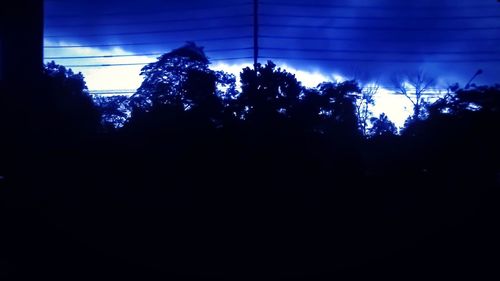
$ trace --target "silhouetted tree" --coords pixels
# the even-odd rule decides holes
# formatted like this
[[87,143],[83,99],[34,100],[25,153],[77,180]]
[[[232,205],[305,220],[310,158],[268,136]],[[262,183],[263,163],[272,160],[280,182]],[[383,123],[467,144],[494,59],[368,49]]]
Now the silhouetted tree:
[[[177,268],[195,268],[202,272],[224,270],[216,267],[222,263],[239,272],[240,266],[255,259],[248,251],[260,254],[271,248],[271,255],[258,261],[288,271],[300,265],[299,271],[328,269],[339,261],[342,267],[355,258],[389,247],[396,234],[405,240],[425,238],[437,229],[441,232],[434,246],[442,242],[441,236],[453,237],[458,229],[477,231],[477,219],[490,223],[496,216],[483,202],[494,202],[497,192],[500,151],[500,86],[450,90],[449,94],[425,109],[424,91],[415,102],[417,113],[401,136],[385,114],[368,120],[372,93],[363,91],[354,80],[340,83],[325,82],[314,88],[304,88],[294,76],[270,62],[243,70],[241,74],[242,93],[237,93],[233,75],[210,70],[205,55],[193,43],[165,55],[144,69],[145,82],[130,102],[134,114],[121,129],[101,131],[101,124],[124,122],[129,99],[96,97],[93,105],[82,76],[52,63],[46,67],[40,91],[15,98],[0,96],[0,127],[4,134],[1,139],[0,176],[5,171],[12,186],[7,193],[2,185],[2,204],[31,207],[42,214],[33,216],[25,212],[12,212],[12,229],[20,228],[20,240],[11,235],[6,241],[18,243],[9,250],[14,253],[29,240],[25,234],[42,225],[41,236],[25,248],[37,247],[41,255],[57,246],[66,258],[68,245],[82,239],[85,249],[76,252],[83,264],[95,256],[88,246],[92,244],[96,253],[111,248],[126,252],[127,258],[138,257],[151,259],[137,264],[164,264],[166,272],[175,272]],[[65,223],[77,230],[69,235],[59,235]],[[475,222],[469,227],[456,227],[463,217]],[[152,269],[132,264],[140,277]],[[368,132],[373,138],[361,138],[370,122],[374,125]],[[123,241],[141,241],[123,250]],[[26,227],[26,220],[35,221],[37,227]],[[87,235],[97,227],[102,235]],[[89,142],[78,142],[87,135],[93,136]],[[61,260],[53,258],[35,268]],[[47,247],[36,245],[40,241],[50,241]],[[110,263],[107,256],[98,267]],[[328,254],[326,259],[312,248]],[[268,233],[263,238],[256,231]],[[208,233],[199,230],[210,226]],[[20,260],[23,252],[11,261]],[[407,91],[408,99],[416,96]],[[428,250],[417,258],[428,256]],[[34,265],[41,259],[30,259]],[[167,224],[155,223],[167,219]],[[325,225],[329,220],[334,226]]]
[[435,115],[436,113],[459,114],[468,111],[497,112],[499,111],[500,98],[497,94],[500,88],[498,84],[494,86],[471,87],[467,90],[463,89],[455,89],[455,91],[450,91],[443,97],[439,99],[429,107]]
[[183,108],[190,106],[189,102],[185,96],[185,88],[188,77],[188,73],[193,71],[210,72],[208,67],[209,63],[208,59],[203,51],[203,48],[198,46],[193,42],[189,42],[184,46],[174,50],[159,57],[157,62],[150,63],[143,68],[140,74],[144,76],[144,80],[134,96],[131,97],[133,110],[149,110],[153,107],[158,107],[166,104]]
[[264,66],[257,64],[254,69],[248,67],[244,69],[241,74],[241,78],[242,90],[241,94],[238,98],[238,107],[239,112],[237,114],[258,122],[265,122],[266,118],[271,118],[277,114],[284,116],[289,116],[298,102],[303,88],[293,74],[287,72],[278,67],[272,62],[268,61]]
[[66,69],[64,66],[58,65],[54,62],[49,62],[44,68],[41,93],[34,93],[31,98],[36,102],[31,105],[31,114],[30,118],[37,120],[36,127],[47,134],[65,134],[65,133],[78,135],[93,134],[99,130],[101,126],[99,113],[92,100],[87,90],[83,75],[80,73],[75,74],[71,69]]
[[[138,122],[145,117],[143,124],[152,122],[151,118],[158,120],[166,118],[172,121],[185,112],[191,112],[192,117],[208,119],[216,123],[220,123],[224,109],[237,95],[234,76],[220,71],[214,71],[209,68],[209,61],[202,48],[191,42],[159,57],[157,62],[151,63],[145,66],[140,74],[144,76],[144,80],[137,92],[131,98],[132,122]],[[148,112],[154,113],[148,115]],[[159,118],[162,113],[163,117]]]
[[94,96],[93,100],[99,110],[101,117],[101,121],[104,127],[108,130],[113,130],[122,127],[128,119],[130,114],[129,102],[129,98],[126,96]]
[[[2,146],[0,152],[8,162],[9,174],[20,185],[26,190],[44,189],[48,194],[57,187],[69,189],[78,177],[74,175],[80,170],[83,161],[78,161],[78,155],[90,155],[92,141],[103,135],[100,119],[100,115],[89,94],[82,74],[74,72],[54,62],[50,62],[43,66],[43,71],[41,77],[34,80],[35,85],[24,88],[25,85],[11,85],[4,96],[7,100],[0,100],[1,108],[9,107],[8,111],[1,110],[0,127],[2,131]],[[66,186],[54,184],[61,178],[67,179]],[[75,176],[70,181],[71,175]],[[67,171],[76,172],[72,174]]]
[[331,82],[323,83],[319,85],[319,90],[324,99],[325,103],[321,108],[321,114],[326,116],[334,125],[337,133],[341,133],[345,136],[354,136],[358,134],[358,125],[356,115],[356,105],[357,95],[360,95],[361,90],[355,81],[346,81],[341,83]]
[[370,110],[370,106],[372,106],[376,103],[373,97],[378,91],[379,87],[376,83],[367,87],[363,87],[361,90],[361,96],[357,99],[356,104],[356,114],[358,122],[359,129],[362,133],[364,137],[369,135],[368,125],[370,118],[372,114]]
[[324,133],[324,124],[325,117],[322,113],[322,109],[329,103],[326,97],[322,95],[320,91],[316,88],[306,88],[300,98],[300,101],[294,109],[292,113],[292,120],[296,125],[301,127],[304,131],[311,132]]
[[393,80],[394,86],[397,90],[396,94],[400,94],[405,96],[413,105],[413,114],[412,118],[416,119],[420,119],[424,113],[422,110],[424,107],[425,99],[425,95],[427,91],[429,91],[435,82],[434,79],[430,78],[424,71],[420,70],[414,74],[398,75],[394,75]]
[[380,136],[389,136],[394,135],[397,133],[397,129],[394,123],[389,120],[387,116],[383,112],[378,118],[374,117],[373,116],[370,120],[373,126],[370,128],[370,135],[375,137]]

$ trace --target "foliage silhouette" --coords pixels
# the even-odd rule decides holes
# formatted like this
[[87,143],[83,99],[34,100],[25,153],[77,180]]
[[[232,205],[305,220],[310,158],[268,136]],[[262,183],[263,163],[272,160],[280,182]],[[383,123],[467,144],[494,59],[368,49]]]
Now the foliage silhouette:
[[383,113],[377,118],[375,117],[371,118],[371,122],[374,124],[370,130],[371,135],[374,136],[381,136],[394,135],[397,133],[397,129],[393,122],[390,121],[387,116]]
[[378,91],[379,85],[373,86],[361,89],[361,95],[358,99],[356,103],[356,115],[358,122],[358,126],[363,136],[367,137],[369,134],[369,130],[368,130],[370,118],[373,115],[370,111],[370,106],[373,106],[375,103],[374,96]]
[[[444,266],[442,256],[429,258],[428,253],[443,245],[443,238],[436,238],[436,231],[451,240],[443,252],[454,250],[457,243],[472,235],[479,240],[487,231],[486,223],[495,218],[499,166],[500,86],[455,88],[437,102],[427,105],[420,99],[416,116],[399,135],[385,114],[367,121],[366,105],[372,103],[372,93],[364,92],[355,81],[325,82],[314,88],[305,88],[292,74],[270,62],[243,69],[240,76],[241,91],[237,90],[235,76],[209,69],[209,60],[197,45],[189,43],[143,68],[144,82],[132,98],[95,98],[93,105],[82,76],[53,63],[47,64],[40,90],[25,96],[1,95],[1,127],[7,136],[0,140],[8,156],[1,161],[0,172],[5,171],[11,186],[2,190],[2,203],[16,211],[8,226],[15,231],[6,241],[13,241],[5,253],[19,257],[15,262],[36,265],[49,271],[56,265],[63,273],[101,266],[110,272],[110,260],[123,270],[125,264],[140,271],[136,276],[192,273],[192,279],[219,272],[230,280],[244,272],[275,277],[279,279],[289,273],[306,276],[359,272],[365,269],[394,270],[393,264],[401,264],[401,254],[408,262],[399,271],[410,272],[439,265],[446,274],[457,264],[479,269],[486,258],[478,260],[479,251],[463,247],[463,254],[447,255],[450,263]],[[46,244],[20,238],[36,232]],[[31,262],[19,249],[40,253]],[[16,213],[21,205],[39,216]],[[408,241],[424,241],[425,247],[415,242],[402,250],[400,245]],[[81,265],[71,265],[67,257],[75,258]],[[123,123],[123,127],[111,128],[112,123]],[[41,232],[30,224],[44,226]]]
[[129,114],[130,110],[129,101],[128,97],[124,96],[94,96],[93,101],[99,110],[102,117],[101,121],[104,128],[109,131],[112,131],[123,126],[129,118]]
[[415,73],[411,74],[397,74],[393,76],[393,84],[397,91],[396,93],[404,95],[413,105],[413,112],[412,119],[421,119],[426,112],[421,109],[425,109],[426,103],[425,96],[435,83],[435,80],[432,78],[422,70],[420,70]]

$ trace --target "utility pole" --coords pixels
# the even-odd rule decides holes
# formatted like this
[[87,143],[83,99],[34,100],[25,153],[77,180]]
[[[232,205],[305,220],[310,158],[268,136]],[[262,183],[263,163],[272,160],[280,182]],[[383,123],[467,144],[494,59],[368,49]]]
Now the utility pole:
[[254,56],[253,54],[254,60],[254,68],[258,67],[257,66],[259,53],[259,23],[258,19],[259,19],[258,15],[259,9],[259,0],[254,0],[253,15],[254,19],[253,28],[254,26],[253,32],[253,36],[254,44],[253,49],[254,47]]

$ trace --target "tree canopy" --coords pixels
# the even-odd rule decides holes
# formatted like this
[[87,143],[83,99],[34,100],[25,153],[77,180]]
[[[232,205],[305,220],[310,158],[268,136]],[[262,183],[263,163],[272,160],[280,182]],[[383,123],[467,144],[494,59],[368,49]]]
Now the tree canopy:
[[[13,236],[5,241],[16,242],[10,253],[25,256],[17,247],[31,248],[35,243],[23,236],[42,225],[51,231],[38,231],[51,242],[39,252],[42,258],[57,245],[61,254],[54,264],[60,264],[70,252],[85,266],[106,248],[138,267],[139,276],[160,268],[169,274],[187,268],[201,274],[245,266],[285,275],[294,270],[305,272],[325,270],[336,264],[335,270],[374,263],[373,252],[401,258],[400,241],[425,241],[439,229],[447,232],[430,243],[415,260],[426,260],[430,249],[442,246],[443,237],[454,237],[458,229],[476,233],[478,220],[489,226],[497,215],[488,208],[497,208],[500,147],[500,85],[488,86],[450,87],[449,93],[433,103],[427,103],[421,94],[415,113],[401,132],[384,113],[374,118],[369,111],[375,93],[363,88],[355,81],[325,82],[311,88],[304,87],[294,75],[270,61],[242,69],[239,88],[233,75],[210,69],[210,64],[202,49],[193,43],[188,43],[143,68],[144,82],[133,97],[90,97],[83,76],[54,63],[46,64],[41,84],[20,95],[0,95],[0,126],[1,130],[0,187],[2,204],[14,206],[12,229],[26,224],[26,220],[49,219],[18,231],[22,239]],[[85,250],[73,251],[74,239],[82,239]],[[72,235],[61,234],[60,225],[66,225]],[[25,215],[20,207],[35,211],[33,215]],[[106,255],[102,266],[108,268],[110,258]],[[51,264],[40,258],[33,263]],[[17,88],[1,90],[17,94]],[[254,265],[255,260],[271,266]],[[443,265],[439,256],[435,265]],[[408,91],[408,99],[416,96]],[[454,241],[448,249],[456,249]]]

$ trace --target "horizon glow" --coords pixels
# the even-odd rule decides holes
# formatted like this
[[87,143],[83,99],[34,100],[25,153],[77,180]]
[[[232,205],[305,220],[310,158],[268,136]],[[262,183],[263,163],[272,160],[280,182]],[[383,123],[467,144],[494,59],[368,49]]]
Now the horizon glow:
[[[129,66],[97,67],[69,67],[76,72],[80,72],[84,75],[87,86],[90,92],[104,92],[109,91],[111,95],[113,91],[134,91],[139,88],[143,80],[140,74],[141,69],[144,65],[133,65]],[[388,117],[398,128],[402,128],[406,119],[411,115],[412,105],[410,101],[404,96],[395,94],[389,89],[379,85],[379,89],[374,97],[375,105],[370,107],[374,117],[378,117],[381,113],[385,113]],[[349,79],[337,72],[327,74],[318,69],[310,71],[301,69],[297,69],[285,63],[275,62],[277,66],[295,75],[297,79],[305,87],[313,88],[324,82],[342,82]],[[45,51],[45,57],[49,57],[68,56],[72,57],[85,56],[104,56],[110,53],[118,55],[134,55],[134,53],[124,50],[123,48],[117,47],[110,49],[105,49],[90,47],[74,48],[50,49]],[[154,62],[158,58],[155,56],[128,56],[128,57],[94,58],[90,63],[88,58],[84,59],[71,59],[56,61],[56,63],[63,65],[94,64],[109,64]],[[212,70],[221,70],[233,74],[238,78],[242,69],[246,67],[252,67],[252,62],[229,62],[219,61],[209,65]],[[45,44],[64,46],[74,45],[69,42],[60,42],[56,43],[45,40]],[[240,87],[240,82],[237,78],[237,86]],[[45,59],[45,63],[53,60],[51,59]],[[366,86],[372,85],[374,83],[368,83]]]

